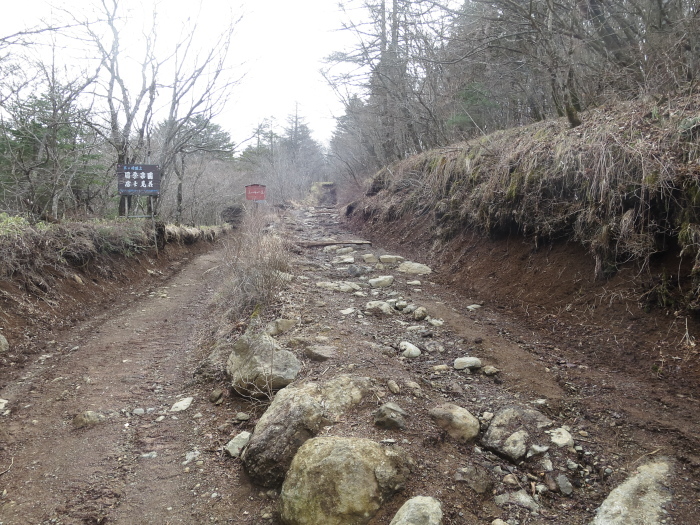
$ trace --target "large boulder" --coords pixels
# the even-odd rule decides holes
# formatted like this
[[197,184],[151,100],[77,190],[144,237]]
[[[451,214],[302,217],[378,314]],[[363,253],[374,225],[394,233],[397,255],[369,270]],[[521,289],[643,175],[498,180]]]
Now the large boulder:
[[271,397],[273,391],[281,389],[291,383],[298,375],[301,365],[298,359],[290,352],[284,349],[269,335],[264,333],[253,335],[246,333],[237,340],[227,361],[227,372],[232,381],[232,388],[240,394],[256,397]]
[[673,496],[669,484],[670,478],[673,474],[673,462],[665,457],[660,459],[640,466],[632,476],[612,491],[596,512],[592,525],[657,525],[666,522],[668,517],[664,509]]
[[290,386],[277,393],[273,401],[256,425],[252,438],[242,458],[246,471],[255,483],[268,487],[278,487],[283,481],[294,456],[301,445],[320,431],[323,426],[328,425],[349,408],[359,403],[370,390],[370,378],[342,375],[320,384],[311,382]]
[[407,501],[399,510],[392,520],[390,525],[442,525],[442,512],[441,503],[433,497],[417,496]]
[[482,439],[484,446],[516,463],[527,457],[547,450],[547,446],[550,440],[544,429],[552,426],[552,421],[542,414],[534,409],[511,406],[502,409],[496,413]]
[[283,522],[289,525],[363,525],[368,523],[388,498],[403,487],[410,472],[412,461],[398,448],[388,448],[368,439],[360,438],[322,437],[309,440],[300,448],[295,456],[283,485],[281,495],[281,517]]

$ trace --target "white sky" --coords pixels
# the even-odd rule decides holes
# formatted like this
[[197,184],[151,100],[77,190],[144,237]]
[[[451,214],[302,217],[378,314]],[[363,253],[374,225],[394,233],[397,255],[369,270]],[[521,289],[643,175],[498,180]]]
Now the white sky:
[[[215,121],[231,133],[235,143],[248,138],[254,128],[266,118],[274,117],[279,126],[284,125],[287,116],[293,114],[298,102],[299,114],[305,118],[317,140],[327,144],[335,124],[333,117],[342,115],[342,106],[319,72],[324,57],[343,48],[343,41],[351,37],[347,33],[335,31],[342,23],[336,0],[232,0],[202,0],[202,9],[199,20],[199,26],[214,34],[231,12],[244,17],[235,29],[231,63],[236,65],[236,75],[245,75],[225,110]],[[38,24],[39,19],[51,19],[51,0],[21,0],[15,3],[4,0],[0,20],[0,37]],[[165,0],[160,3],[160,26],[165,33],[178,25],[177,20],[196,15],[198,0]],[[75,14],[88,11],[97,0],[54,0],[55,3]],[[133,5],[136,10],[144,9],[148,13],[153,0],[120,0],[120,5]]]

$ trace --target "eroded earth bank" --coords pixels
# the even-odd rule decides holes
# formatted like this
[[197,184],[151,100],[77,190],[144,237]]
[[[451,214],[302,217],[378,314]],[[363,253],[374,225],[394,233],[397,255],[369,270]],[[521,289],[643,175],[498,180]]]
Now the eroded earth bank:
[[189,256],[181,253],[166,260],[173,277],[151,271],[146,285],[131,295],[111,296],[111,307],[58,333],[43,332],[32,359],[15,373],[5,372],[0,391],[0,524],[204,523],[299,524],[481,524],[696,523],[699,503],[697,397],[674,393],[671,385],[629,374],[618,364],[598,356],[585,360],[567,350],[561,334],[531,326],[480,297],[464,297],[413,253],[389,252],[379,244],[367,244],[344,228],[335,209],[310,208],[281,211],[262,235],[281,235],[290,245],[289,263],[276,310],[223,328],[208,307],[227,287],[221,271],[228,253],[224,241],[207,253]]

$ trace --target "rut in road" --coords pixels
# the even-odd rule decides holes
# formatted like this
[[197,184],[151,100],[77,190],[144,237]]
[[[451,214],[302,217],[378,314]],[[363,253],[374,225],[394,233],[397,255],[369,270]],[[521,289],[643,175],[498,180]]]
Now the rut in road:
[[[223,248],[219,248],[209,253],[198,256],[155,293],[135,300],[75,329],[55,344],[75,351],[45,355],[23,376],[23,380],[7,388],[2,395],[18,406],[4,422],[6,445],[2,463],[12,461],[12,467],[2,478],[6,493],[0,508],[0,522],[5,524],[44,523],[194,523],[197,511],[193,506],[193,478],[183,475],[183,463],[188,452],[195,452],[197,420],[168,411],[174,402],[191,394],[188,385],[191,376],[195,331],[215,290],[217,274],[213,269],[222,262]],[[106,419],[92,428],[75,429],[72,421],[74,416],[90,409]],[[200,395],[188,412],[195,413],[203,401]],[[195,458],[191,468],[198,469]]]

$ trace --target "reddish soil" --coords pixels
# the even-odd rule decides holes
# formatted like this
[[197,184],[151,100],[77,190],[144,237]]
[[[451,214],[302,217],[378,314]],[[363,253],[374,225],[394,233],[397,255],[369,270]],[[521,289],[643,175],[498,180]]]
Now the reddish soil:
[[[329,265],[330,255],[317,248],[304,248],[291,262],[290,272],[309,279],[296,279],[285,290],[273,315],[301,319],[301,325],[279,339],[328,337],[339,349],[338,359],[324,364],[305,360],[301,380],[324,379],[340,372],[366,375],[374,379],[374,395],[324,432],[329,434],[394,440],[413,457],[417,465],[408,485],[373,518],[370,525],[388,524],[401,503],[413,495],[430,495],[442,500],[446,524],[485,524],[498,517],[521,523],[587,524],[603,498],[647,458],[663,455],[678,459],[671,506],[667,507],[669,523],[695,523],[700,490],[697,354],[692,346],[680,344],[686,321],[656,310],[646,314],[631,298],[625,271],[607,283],[592,282],[592,263],[576,247],[558,246],[537,252],[518,240],[486,241],[475,237],[462,239],[437,253],[428,234],[416,224],[402,230],[368,225],[361,234],[374,241],[372,253],[397,253],[437,269],[418,289],[399,274],[392,291],[427,308],[432,317],[444,319],[446,325],[411,335],[394,319],[342,315],[340,309],[363,306],[367,299],[317,289],[316,280],[350,280],[346,271]],[[79,271],[83,285],[66,277],[50,298],[30,297],[11,283],[2,283],[3,332],[13,346],[0,371],[0,398],[9,400],[9,414],[0,415],[0,524],[281,523],[277,514],[278,493],[250,485],[239,461],[225,456],[223,445],[241,430],[252,430],[265,407],[228,394],[220,406],[207,401],[210,391],[226,384],[193,380],[193,371],[210,347],[221,319],[214,319],[208,306],[225,284],[220,273],[226,240],[217,246],[169,248],[159,256],[115,263],[109,269]],[[433,425],[426,411],[441,402],[452,401],[478,414],[514,403],[529,405],[538,398],[548,400],[539,408],[560,425],[569,425],[582,450],[576,460],[588,470],[570,475],[576,490],[571,498],[553,492],[542,498],[542,511],[535,515],[519,507],[497,508],[491,494],[479,495],[454,480],[455,470],[473,461],[516,473],[521,480],[542,480],[544,475],[535,465],[512,465],[493,454],[453,442]],[[355,239],[331,210],[292,210],[278,224],[292,240]],[[385,401],[395,401],[411,414],[405,431],[383,431],[372,424],[372,412]],[[435,365],[450,364],[467,351],[503,371],[496,377],[433,370]],[[439,343],[445,350],[428,352],[413,361],[399,359],[395,346],[407,337],[419,344]],[[74,429],[73,418],[87,409],[104,414],[105,420],[91,427]],[[168,412],[175,400],[192,396],[194,405],[182,413]],[[250,422],[233,422],[238,410],[253,414]],[[402,386],[399,395],[387,391],[387,378]],[[466,309],[472,303],[484,303],[477,312]],[[498,479],[494,491],[507,490]],[[185,464],[190,451],[199,455]]]

